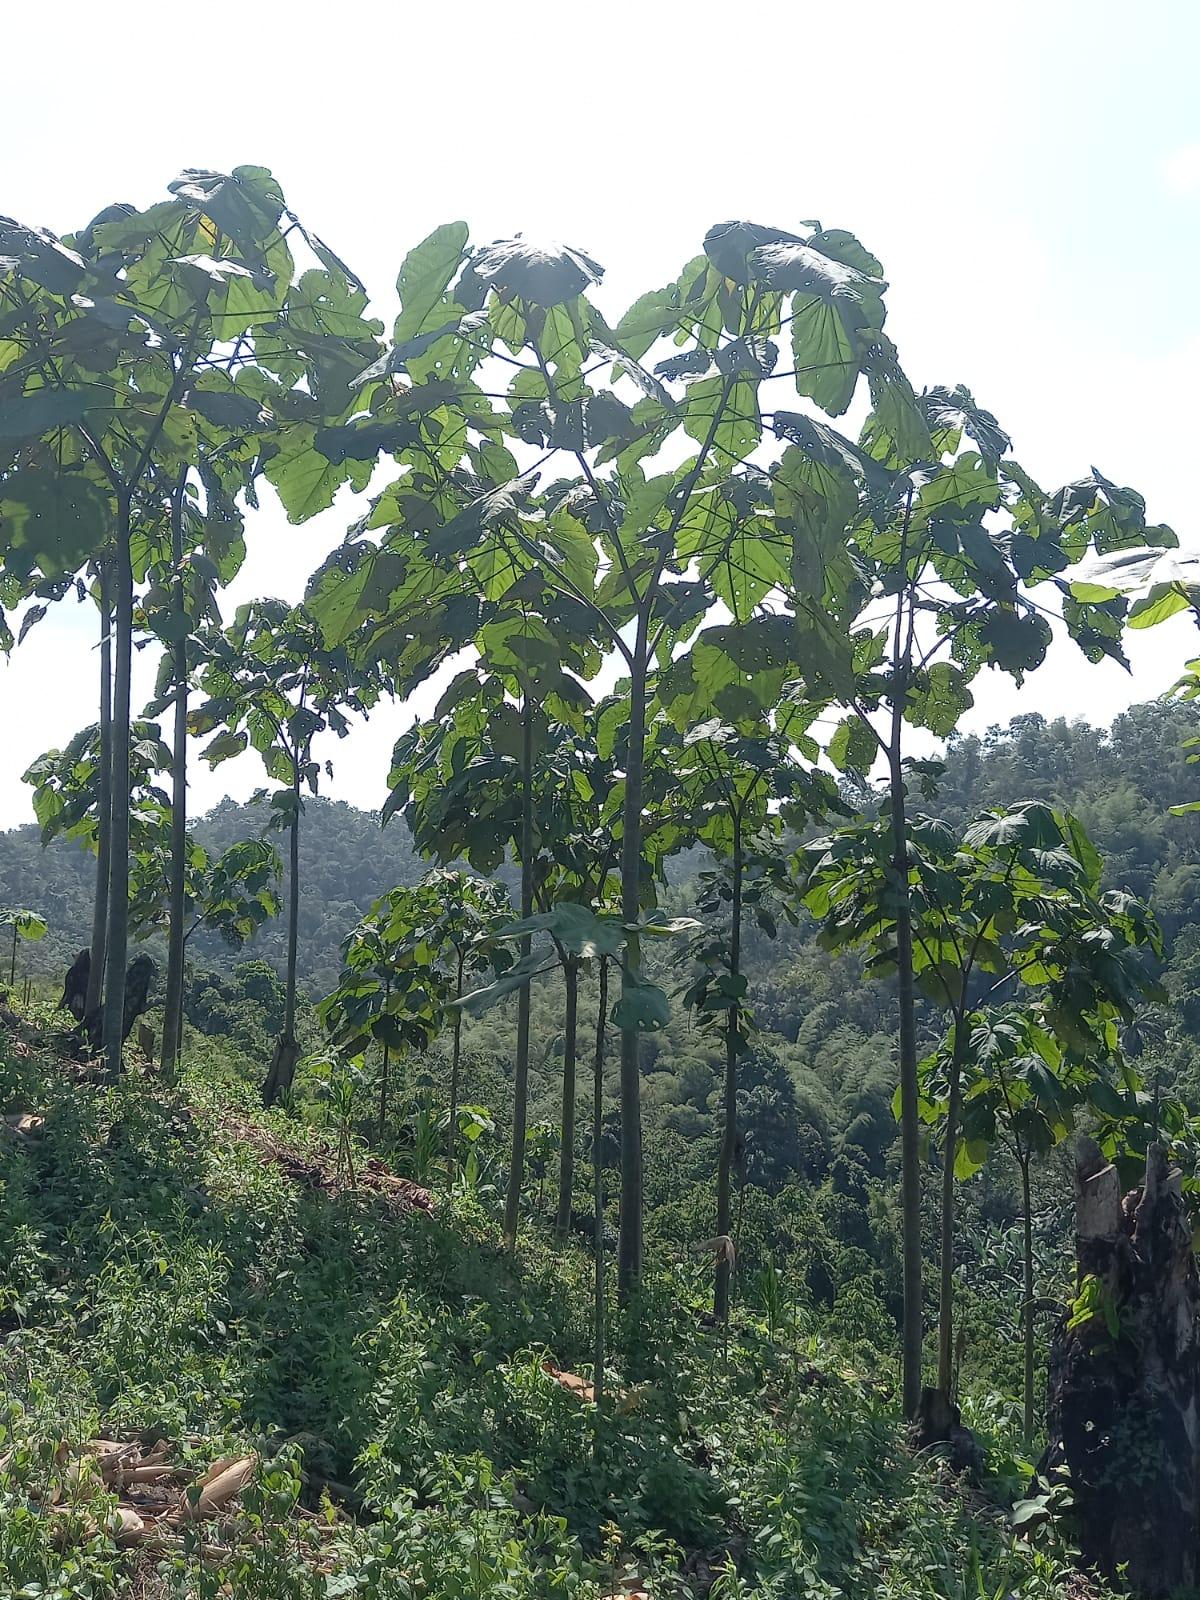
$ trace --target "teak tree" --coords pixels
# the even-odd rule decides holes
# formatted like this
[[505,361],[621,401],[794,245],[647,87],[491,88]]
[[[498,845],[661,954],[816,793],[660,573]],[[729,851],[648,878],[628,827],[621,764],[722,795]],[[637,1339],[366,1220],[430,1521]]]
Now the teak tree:
[[288,832],[288,920],[284,1023],[263,1088],[263,1102],[268,1107],[290,1089],[299,1057],[299,1044],[295,1034],[299,911],[299,839],[304,789],[317,794],[322,768],[311,752],[315,738],[328,730],[343,738],[350,731],[346,711],[365,715],[378,699],[379,686],[372,676],[353,664],[347,650],[327,648],[320,628],[305,607],[290,607],[279,601],[265,599],[241,608],[228,630],[208,632],[200,643],[205,662],[199,679],[208,699],[189,714],[189,731],[200,736],[221,729],[203,751],[213,767],[253,746],[271,778],[281,785],[271,796],[272,825]]
[[[916,396],[884,341],[872,386],[873,410],[856,445],[823,426],[808,469],[818,483],[826,511],[842,529],[841,544],[855,576],[839,590],[858,614],[851,624],[854,643],[853,677],[833,695],[850,712],[830,740],[829,755],[839,769],[867,773],[878,758],[885,766],[897,911],[895,934],[900,1076],[904,1258],[904,1408],[913,1417],[922,1387],[921,1198],[919,1085],[912,919],[907,890],[908,780],[922,766],[908,757],[906,728],[918,727],[945,738],[972,703],[969,683],[985,665],[1020,680],[1043,662],[1052,634],[1042,603],[1030,591],[1059,575],[1088,552],[1130,538],[1133,525],[1145,532],[1144,507],[1099,477],[1047,496],[1009,455],[1010,439],[964,389],[933,388]],[[1111,601],[1072,598],[1068,589],[1061,613],[1071,635],[1090,660],[1120,655],[1120,622]],[[796,420],[796,438],[812,434],[813,425]]]
[[[595,909],[609,903],[616,890],[615,876],[620,846],[613,833],[615,771],[611,753],[606,757],[600,754],[589,723],[580,718],[577,727],[559,727],[552,735],[550,748],[538,765],[538,788],[541,807],[552,810],[552,825],[543,831],[543,847],[535,875],[534,904],[539,913],[552,911],[557,905],[568,902]],[[578,1059],[580,957],[551,934],[564,981],[559,1174],[554,1236],[561,1247],[569,1236],[574,1199],[576,1082]],[[607,707],[597,707],[593,717],[602,719]]]
[[[446,863],[461,858],[480,871],[494,870],[509,851],[520,865],[520,911],[524,918],[532,914],[538,854],[545,820],[539,815],[535,779],[535,755],[544,746],[548,730],[546,715],[536,706],[523,674],[465,672],[457,677],[442,698],[430,723],[412,728],[396,745],[389,782],[393,785],[384,819],[401,805],[417,846],[424,853]],[[505,1237],[510,1249],[515,1247],[525,1160],[530,1032],[530,999],[527,984],[518,984],[512,1148],[505,1211]],[[502,640],[506,623],[523,632],[525,615],[523,600],[510,612],[494,613],[492,623]],[[528,964],[529,943],[523,940],[517,964],[523,971]],[[510,696],[514,687],[521,697],[516,705]]]
[[[969,1074],[964,1107],[964,1149],[969,1159],[964,1171],[975,1171],[996,1144],[1006,1149],[1019,1170],[1022,1230],[1023,1430],[1028,1445],[1035,1434],[1036,1308],[1031,1165],[1073,1132],[1076,1114],[1081,1107],[1119,1121],[1131,1118],[1140,1085],[1136,1072],[1123,1061],[1116,1044],[1114,1018],[1155,993],[1150,982],[1128,983],[1135,969],[1117,959],[1125,969],[1119,984],[1120,1002],[1098,994],[1094,1013],[1076,1012],[1072,1023],[1080,1029],[1075,1045],[1064,1042],[1054,996],[1024,1008],[1014,1005],[995,1015],[975,1019],[968,1056]],[[1059,989],[1075,990],[1073,975]],[[1085,992],[1072,994],[1072,1004],[1087,997]]]
[[446,973],[440,962],[442,938],[439,923],[445,908],[437,889],[428,879],[411,888],[398,887],[378,899],[344,942],[338,987],[321,1001],[317,1013],[336,1047],[347,1057],[362,1058],[373,1042],[381,1046],[380,1093],[376,1136],[383,1138],[387,1122],[392,1052],[427,1048],[440,1030],[449,989]]
[[[336,633],[343,618],[372,619],[378,645],[431,659],[464,634],[463,617],[478,616],[477,647],[487,656],[485,603],[526,583],[543,627],[525,634],[556,669],[554,631],[593,641],[592,672],[609,653],[628,676],[621,691],[628,706],[620,821],[622,918],[633,931],[653,901],[651,875],[645,871],[644,798],[646,725],[661,705],[679,703],[686,718],[744,712],[747,695],[765,707],[786,678],[801,674],[819,691],[831,661],[850,656],[829,609],[824,572],[795,513],[798,499],[812,512],[817,502],[804,484],[787,488],[791,462],[774,471],[747,460],[764,438],[759,387],[778,377],[836,415],[849,404],[883,321],[882,284],[852,236],[824,229],[804,237],[737,222],[716,227],[677,281],[643,298],[612,328],[584,295],[601,270],[581,253],[510,240],[468,253],[465,226],[442,227],[407,258],[399,276],[402,307],[391,352],[362,375],[361,443],[392,452],[403,469],[337,555],[313,601]],[[642,1265],[642,1199],[638,992],[644,985],[636,930],[621,979],[629,991],[621,1027],[622,1191],[619,1284],[626,1296],[636,1285]],[[779,371],[775,335],[788,326],[795,365]],[[539,470],[554,457],[571,473],[538,492]],[[718,601],[731,617],[696,633]],[[505,390],[483,389],[484,373],[506,384]]]
[[[170,550],[170,488],[201,459],[200,437],[210,430],[222,431],[226,447],[204,484],[208,498],[228,497],[225,472],[244,490],[261,465],[295,518],[312,513],[351,475],[343,456],[321,454],[317,434],[353,407],[347,380],[377,351],[359,280],[289,213],[274,178],[263,168],[241,166],[233,174],[187,171],[171,188],[173,197],[141,213],[128,205],[111,206],[67,242],[9,221],[0,222],[0,506],[5,570],[20,580],[71,573],[91,559],[110,560],[115,665],[111,709],[111,806],[105,1040],[109,1073],[120,1071],[128,926],[130,693],[136,570],[149,558],[147,544]],[[297,277],[293,238],[319,263]]]
[[27,909],[6,909],[0,913],[0,927],[10,927],[12,931],[9,983],[10,989],[15,985],[18,943],[22,940],[33,942],[40,941],[48,931],[48,925],[44,919],[34,912]]
[[[738,1117],[739,1063],[754,1028],[741,952],[744,912],[752,910],[761,929],[773,935],[772,900],[794,917],[790,881],[780,843],[785,819],[792,828],[841,806],[832,782],[801,761],[801,749],[812,763],[820,751],[805,731],[818,709],[796,699],[782,708],[777,718],[731,724],[713,718],[681,734],[664,718],[652,729],[656,771],[668,791],[656,797],[670,837],[679,843],[701,842],[718,857],[719,870],[702,875],[699,908],[704,920],[700,932],[687,944],[686,957],[699,971],[684,995],[684,1003],[721,1034],[725,1054],[716,1205],[716,1238],[732,1238],[732,1179],[739,1142]],[[716,1264],[713,1313],[722,1324],[728,1321],[732,1264],[729,1251],[722,1248]],[[783,801],[782,812],[770,804]]]
[[[448,1088],[446,1151],[447,1182],[452,1184],[457,1172],[457,1142],[461,1089],[462,999],[469,982],[487,972],[502,973],[512,961],[508,946],[499,936],[513,919],[507,894],[501,885],[459,870],[435,868],[411,888],[397,888],[378,901],[354,935],[354,947],[347,946],[346,968],[338,991],[321,1003],[325,1020],[337,1019],[337,1027],[356,1026],[366,1000],[376,1036],[387,1054],[398,1045],[427,1043],[440,1016],[412,1003],[412,974],[431,969],[440,981],[439,1002],[449,1008],[452,1035],[450,1080]],[[381,1087],[381,1124],[386,1110],[386,1066]],[[393,983],[402,963],[408,964],[406,983]],[[385,978],[383,998],[373,985],[372,974]]]
[[498,939],[499,931],[511,921],[511,907],[507,893],[501,885],[461,871],[434,868],[422,881],[436,899],[438,909],[432,937],[440,952],[439,959],[450,975],[449,998],[452,1005],[451,1071],[448,1095],[446,1144],[447,1182],[452,1184],[456,1178],[462,1062],[462,1011],[459,1005],[469,981],[487,971],[502,972],[511,960],[506,946]]
[[[921,814],[908,817],[906,898],[913,931],[913,970],[916,987],[945,1017],[943,1044],[921,1067],[919,1115],[941,1120],[943,1131],[937,1386],[948,1399],[952,1385],[955,1182],[977,1168],[973,1151],[959,1145],[965,1075],[976,1070],[971,1054],[975,1031],[1027,993],[1048,995],[1045,1023],[1065,1044],[1078,1045],[1082,1030],[1108,1006],[1126,1007],[1149,979],[1135,948],[1155,938],[1140,908],[1126,898],[1100,895],[1100,858],[1077,819],[1036,801],[984,816],[959,838],[941,822]],[[822,923],[821,942],[829,949],[867,948],[870,972],[891,976],[896,966],[899,897],[894,879],[892,822],[885,809],[880,818],[855,824],[806,846],[801,853],[806,906]]]

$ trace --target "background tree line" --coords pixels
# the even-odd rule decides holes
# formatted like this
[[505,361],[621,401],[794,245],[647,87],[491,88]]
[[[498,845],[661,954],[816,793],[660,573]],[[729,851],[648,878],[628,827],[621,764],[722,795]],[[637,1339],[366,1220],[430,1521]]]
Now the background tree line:
[[[911,729],[952,736],[984,667],[1022,679],[1044,663],[1056,614],[1085,656],[1123,658],[1121,635],[1196,598],[1152,553],[1149,593],[1131,602],[1127,554],[1175,547],[1136,493],[1096,474],[1046,491],[1015,460],[1009,435],[963,386],[914,389],[887,334],[883,265],[845,230],[718,222],[680,274],[610,324],[593,298],[604,268],[579,250],[511,239],[473,246],[463,223],[439,227],[400,264],[400,314],[387,340],[353,271],[292,214],[270,172],[247,166],[228,174],[189,170],[150,211],[116,205],[65,241],[7,222],[0,228],[0,486],[7,598],[23,633],[72,590],[99,607],[99,718],[38,781],[43,832],[86,837],[96,852],[87,1023],[113,1080],[122,1072],[125,971],[131,935],[166,922],[163,1069],[178,1072],[189,940],[205,925],[240,941],[282,908],[286,933],[283,1014],[261,1095],[267,1108],[291,1095],[302,1049],[298,1002],[306,802],[328,775],[313,740],[466,659],[429,717],[397,742],[383,820],[402,815],[423,858],[492,873],[510,856],[519,868],[515,922],[479,914],[468,948],[493,980],[465,993],[467,934],[439,914],[431,886],[385,886],[343,945],[337,988],[321,1003],[343,1105],[380,1050],[379,1132],[385,1131],[389,1063],[453,1026],[452,1105],[457,1103],[466,1012],[516,996],[503,1235],[514,1249],[537,1143],[530,1124],[534,980],[554,971],[564,983],[558,1221],[561,1236],[572,1208],[581,977],[598,976],[592,1128],[597,1384],[603,1380],[604,1077],[610,1033],[619,1111],[618,1303],[640,1293],[646,1233],[645,1099],[657,1038],[672,1025],[671,966],[691,967],[681,998],[724,1057],[715,1200],[715,1310],[727,1320],[734,1253],[733,1186],[746,1157],[739,1098],[758,1025],[743,942],[751,920],[768,937],[814,913],[825,949],[861,952],[867,972],[895,979],[904,1411],[915,1414],[923,1380],[925,1125],[941,1129],[943,1155],[939,1387],[948,1393],[956,1182],[1004,1146],[1023,1175],[1026,1432],[1032,1428],[1032,1163],[1065,1139],[1078,1113],[1103,1116],[1114,1155],[1145,1120],[1121,1036],[1159,989],[1160,933],[1137,897],[1104,887],[1101,860],[1077,817],[1029,798],[954,829],[924,815],[937,764],[912,758]],[[375,493],[296,606],[261,598],[224,621],[219,596],[244,554],[244,521],[265,480],[298,522],[329,506],[341,486]],[[212,766],[253,749],[266,769],[273,845],[244,840],[214,859],[187,828],[189,736]],[[151,716],[171,715],[170,750],[130,704],[133,648],[153,638],[163,651]],[[705,853],[697,918],[670,914],[668,861],[697,846]],[[834,426],[861,394],[870,406],[856,439]],[[1063,576],[1092,555],[1120,569],[1079,583]],[[587,687],[607,665],[619,674],[608,695]],[[454,897],[466,919],[471,880],[458,877]],[[446,1179],[457,1177],[452,1119]]]

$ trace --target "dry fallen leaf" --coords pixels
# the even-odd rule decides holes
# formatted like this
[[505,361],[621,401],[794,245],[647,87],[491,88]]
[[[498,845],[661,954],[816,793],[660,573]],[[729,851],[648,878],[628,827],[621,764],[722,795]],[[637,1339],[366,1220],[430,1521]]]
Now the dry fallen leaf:
[[559,1369],[551,1362],[547,1360],[542,1362],[542,1370],[551,1377],[565,1390],[573,1395],[583,1403],[595,1403],[595,1390],[592,1384],[579,1376]]
[[238,1458],[223,1458],[211,1466],[198,1482],[199,1495],[194,1504],[189,1497],[182,1501],[176,1514],[181,1521],[198,1520],[217,1514],[250,1482],[258,1462],[257,1455],[252,1454]]
[[15,1136],[24,1139],[33,1139],[40,1138],[44,1131],[45,1119],[43,1115],[26,1112],[7,1113],[4,1119],[4,1127]]
[[732,1239],[727,1235],[720,1235],[692,1246],[692,1253],[699,1256],[710,1256],[715,1264],[727,1264],[732,1268],[736,1266],[736,1252]]
[[147,1535],[147,1526],[143,1518],[133,1509],[123,1506],[116,1506],[110,1516],[108,1522],[108,1529],[117,1546],[128,1546],[141,1543]]
[[154,1484],[172,1480],[177,1481],[188,1476],[182,1469],[175,1468],[159,1463],[142,1463],[125,1470],[121,1475],[123,1484],[127,1486],[135,1485]]

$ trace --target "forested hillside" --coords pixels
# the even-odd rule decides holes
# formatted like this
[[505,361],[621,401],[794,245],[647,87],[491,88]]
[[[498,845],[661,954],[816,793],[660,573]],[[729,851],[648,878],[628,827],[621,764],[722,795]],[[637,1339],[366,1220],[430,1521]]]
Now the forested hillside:
[[[776,1456],[774,1470],[807,1475],[807,1489],[836,1518],[818,1571],[902,1585],[918,1550],[865,1535],[871,1495],[900,1495],[905,1530],[924,1520],[923,1549],[958,1564],[999,1560],[903,1467],[875,1413],[867,1375],[879,1350],[893,1348],[900,1309],[893,1009],[887,987],[864,976],[859,959],[822,952],[810,920],[748,935],[758,1033],[743,1068],[741,1099],[745,1152],[738,1214],[741,1296],[823,1333],[805,1345],[816,1400],[792,1420],[804,1439],[801,1456]],[[1180,746],[1191,720],[1186,712],[1150,704],[1117,718],[1110,730],[1023,716],[1005,729],[953,741],[929,808],[958,827],[981,810],[1036,796],[1085,816],[1114,882],[1132,882],[1163,907],[1171,988],[1187,1017],[1200,907],[1187,892],[1200,875],[1200,822],[1166,812],[1200,790]],[[718,1050],[680,1016],[647,1049],[647,1190],[651,1239],[692,1285],[691,1244],[707,1230],[720,1103]],[[416,1329],[395,1330],[375,1377],[337,1368],[336,1345],[356,1335],[336,1326],[307,1353],[306,1391],[284,1403],[278,1373],[255,1370],[242,1344],[256,1335],[239,1267],[221,1290],[222,1315],[242,1330],[234,1359],[252,1414],[295,1433],[303,1450],[279,1457],[279,1485],[301,1485],[301,1465],[339,1480],[389,1424],[366,1404],[364,1384],[388,1381]],[[413,884],[422,870],[403,826],[320,799],[308,804],[301,869],[310,888],[300,934],[304,988],[315,1000],[335,981],[341,941],[386,883]],[[1019,1264],[1014,1173],[1001,1163],[968,1186],[963,1231],[982,1268],[961,1281],[963,1375],[972,1423],[1000,1463],[1009,1421],[981,1398],[1020,1387],[1020,1351],[1013,1310]],[[219,1061],[220,1096],[240,1095],[262,1068],[264,1041],[279,1024],[282,984],[261,963],[281,966],[281,928],[274,923],[240,951],[209,940],[195,955],[190,1053],[198,1085]],[[43,850],[29,827],[0,835],[0,881],[5,901],[38,909],[54,932],[20,951],[22,968],[51,976],[88,915],[91,859],[60,840]],[[709,1437],[721,1452],[700,1475],[670,1452],[652,1467],[626,1514],[720,1560],[740,1549],[717,1477],[734,1469],[734,1444],[712,1420]],[[405,1245],[453,1272],[485,1272],[491,1319],[512,1294],[558,1358],[583,1360],[579,1304],[546,1318],[558,1258],[533,1257],[520,1284],[507,1283],[494,1265],[468,1267],[450,1222],[431,1239],[423,1222]],[[466,1093],[502,1125],[479,1138],[473,1192],[483,1199],[500,1174],[510,1082],[509,1023],[503,1009],[467,1022]],[[536,985],[531,1207],[548,1226],[562,1008],[556,984]],[[162,1429],[229,1429],[228,1413],[208,1416],[198,1399],[212,1358],[175,1343],[141,1364]],[[400,1064],[392,1150],[420,1176],[431,1176],[436,1158],[422,1119],[443,1093],[447,1060],[444,1047]],[[367,1277],[355,1290],[361,1319],[402,1281],[367,1218],[324,1219],[310,1209],[306,1222],[312,1265],[331,1284],[340,1271],[326,1254],[350,1227]],[[507,1414],[489,1449],[537,1475],[551,1471],[545,1444],[510,1436],[518,1407],[545,1404],[539,1377],[507,1364],[502,1333],[490,1337],[504,1377],[488,1400]],[[179,1182],[205,1182],[215,1194],[257,1180],[224,1127],[195,1134],[188,1119],[177,1127]],[[1038,1269],[1049,1287],[1064,1273],[1070,1177],[1060,1165],[1041,1174],[1036,1216]],[[746,1398],[724,1384],[702,1403],[686,1370],[653,1368],[661,1401],[746,1419]],[[74,1184],[70,1097],[33,1088],[26,1063],[24,1097],[52,1109],[58,1183]],[[262,808],[225,805],[197,824],[197,836],[221,849],[262,824]],[[174,1320],[207,1288],[200,1258],[172,1234]],[[109,1408],[119,1364],[134,1357],[99,1333],[92,1349],[95,1404]],[[695,907],[701,861],[694,851],[672,864],[668,904]],[[302,1068],[297,1090],[319,1123],[334,1127],[323,1067]],[[98,1192],[90,1207],[131,1204],[147,1160],[162,1185],[165,1156],[133,1144],[127,1200]],[[282,1263],[291,1200],[268,1185],[267,1250]],[[1184,1022],[1160,1042],[1173,1073],[1190,1071],[1193,1048]],[[812,1460],[831,1445],[854,1466],[828,1484],[813,1474]],[[593,1541],[591,1490],[574,1491],[568,1525]],[[347,1383],[345,1421],[333,1431],[313,1374],[333,1397]],[[472,1534],[490,1548],[514,1513],[500,1506]],[[519,1583],[537,1582],[496,1545],[491,1568]],[[260,1556],[271,1582],[285,1582],[286,1552],[276,1544]],[[1019,1582],[1032,1558],[1049,1574],[1057,1557],[1016,1553],[1006,1569]],[[783,1444],[760,1437],[745,1462],[754,1475]],[[42,1317],[32,1260],[23,1268],[27,1316]],[[194,1399],[164,1374],[172,1348],[197,1391]],[[38,1213],[35,1187],[16,1211],[53,1230],[61,1220]],[[340,1560],[371,1570],[373,1545],[351,1552],[342,1539]],[[611,1453],[645,1452],[642,1420]],[[615,1087],[610,1081],[608,1161],[617,1162]],[[663,982],[682,985],[689,969],[659,960]],[[433,1425],[429,1447],[446,1448],[449,1412]],[[138,1290],[144,1317],[160,1316],[154,1292]],[[798,1285],[809,1312],[776,1301]],[[548,1494],[537,1477],[520,1477],[536,1501]],[[558,1416],[568,1461],[573,1418]],[[126,1093],[119,1116],[145,1117]],[[446,1288],[452,1318],[462,1318],[454,1286]],[[321,1030],[309,1019],[307,1036],[319,1052]],[[550,1559],[572,1566],[566,1543]],[[37,1425],[54,1426],[49,1405]]]
[[[1188,708],[1154,703],[1123,713],[1108,728],[1026,714],[1005,728],[952,739],[934,791],[919,806],[959,830],[983,810],[1036,798],[1071,810],[1081,819],[1104,858],[1106,881],[1152,902],[1167,937],[1166,977],[1181,1016],[1169,1039],[1174,1073],[1192,1070],[1192,1026],[1200,1020],[1200,816],[1171,816],[1169,807],[1200,798],[1200,771],[1182,745],[1195,720]],[[811,918],[794,927],[781,919],[772,938],[755,926],[745,934],[762,1063],[778,1063],[784,1075],[748,1087],[750,1114],[775,1115],[775,1093],[796,1093],[785,1121],[761,1134],[771,1154],[749,1153],[752,1164],[770,1162],[777,1174],[848,1141],[877,1160],[896,1137],[891,1101],[895,1078],[892,1001],[885,987],[864,979],[856,956],[832,957],[818,946]],[[402,818],[381,829],[378,817],[343,803],[309,798],[301,841],[300,980],[313,1005],[336,985],[342,941],[385,888],[415,883],[428,866],[416,855]],[[20,968],[49,979],[60,976],[87,934],[95,863],[87,853],[59,838],[43,849],[31,825],[0,834],[0,904],[33,909],[49,923],[45,940],[21,948]],[[680,1014],[646,1046],[648,1109],[654,1124],[692,1139],[709,1140],[715,1131],[716,1048]],[[262,961],[282,973],[286,927],[279,917],[238,948],[202,931],[192,948],[193,984],[206,972],[227,975],[246,961]],[[217,851],[263,830],[266,807],[226,803],[195,823],[195,837]],[[668,862],[666,904],[674,912],[694,908],[704,853],[694,849]],[[533,1022],[538,1058],[544,1061],[562,1027],[556,1000],[545,985]],[[468,1024],[473,1047],[503,1070],[507,1051],[506,1022]],[[683,987],[689,968],[664,966],[667,982]],[[500,874],[515,902],[517,878],[511,866]],[[149,944],[162,961],[160,935]]]
[[[1192,1246],[1200,1173],[1199,783],[1186,758],[1200,665],[1191,663],[1174,700],[1093,728],[1024,716],[980,739],[959,733],[981,674],[1000,672],[1030,695],[1064,650],[1126,663],[1127,633],[1200,608],[1200,566],[1139,493],[1096,471],[1047,489],[1015,455],[1012,436],[961,382],[914,384],[890,336],[884,263],[844,228],[716,221],[672,278],[612,319],[597,299],[605,268],[581,249],[439,225],[400,261],[390,333],[356,272],[291,210],[268,169],[186,170],[148,211],[116,203],[64,238],[0,218],[0,647],[12,653],[69,597],[94,621],[93,702],[74,737],[27,768],[34,827],[0,838],[0,920],[10,971],[0,1007],[0,1525],[0,1586],[24,1600],[219,1600],[842,1600],[1063,1600],[1127,1581],[1148,1600],[1200,1582],[1200,1282]],[[261,533],[267,492],[293,525],[358,504],[294,600],[229,595]],[[381,702],[404,708],[378,818],[326,799],[340,742]],[[261,798],[192,816],[188,774],[240,758],[262,767]],[[137,652],[158,654],[150,701],[135,702]]]
[[[898,1152],[894,1004],[889,988],[864,974],[860,957],[821,949],[815,923],[805,914],[795,926],[781,918],[770,936],[754,925],[744,935],[756,1032],[739,1090],[745,1181],[742,1247],[748,1276],[779,1256],[780,1237],[801,1257],[821,1298],[850,1297],[843,1321],[850,1331],[862,1315],[888,1320],[899,1311],[897,1220],[890,1197]],[[1023,715],[1004,728],[951,740],[936,788],[920,805],[958,829],[986,809],[1038,798],[1077,813],[1104,856],[1106,881],[1150,898],[1167,934],[1164,966],[1175,1018],[1154,1034],[1153,1055],[1165,1086],[1200,1098],[1200,895],[1200,817],[1171,817],[1169,806],[1200,797],[1200,769],[1189,764],[1182,744],[1193,723],[1187,708],[1150,704],[1120,715],[1108,729]],[[651,1232],[677,1250],[704,1235],[720,1124],[720,1043],[680,1009],[643,1047]],[[300,976],[311,1008],[336,983],[342,942],[385,887],[414,884],[424,869],[399,818],[381,830],[378,817],[341,803],[309,799],[301,842]],[[228,1042],[256,1075],[281,1016],[285,926],[278,918],[240,949],[203,935],[193,951],[188,1018],[198,1032]],[[44,914],[52,930],[45,941],[20,948],[22,968],[57,977],[83,933],[89,908],[91,859],[60,839],[43,850],[32,827],[0,835],[0,896]],[[531,1115],[535,1172],[548,1171],[556,1146],[563,1008],[558,983],[550,976],[534,983]],[[501,1152],[509,1125],[512,1007],[465,1021],[465,1096],[484,1106],[497,1127],[479,1149]],[[1017,1200],[1012,1169],[1002,1160],[968,1187],[968,1203],[992,1260],[1015,1272]],[[411,1054],[397,1069],[400,1114],[445,1093],[449,1047],[443,1038],[430,1053]],[[1045,1178],[1038,1249],[1053,1274],[1065,1245],[1069,1174],[1056,1167]],[[264,826],[264,807],[226,804],[196,823],[196,837],[220,850]],[[704,855],[693,849],[668,863],[667,910],[695,911]],[[997,1384],[1015,1381],[1017,1347],[982,1343],[967,1354]],[[687,959],[660,949],[652,968],[667,987],[680,992],[693,976]],[[324,1059],[323,1035],[310,1008],[304,1034],[318,1062]],[[608,1108],[611,1160],[618,1155],[615,1085],[610,1072]],[[937,1014],[922,1009],[923,1049],[937,1043]],[[301,1093],[321,1093],[321,1067],[301,1072]],[[583,975],[581,1009],[588,1015],[595,1003],[595,977]],[[515,900],[516,874],[508,867],[500,874]]]

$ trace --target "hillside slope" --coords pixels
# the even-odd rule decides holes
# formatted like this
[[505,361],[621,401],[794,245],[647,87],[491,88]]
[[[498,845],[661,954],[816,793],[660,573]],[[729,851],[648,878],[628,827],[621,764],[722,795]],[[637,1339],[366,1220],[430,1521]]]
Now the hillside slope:
[[[614,1359],[603,1413],[559,1384],[546,1362],[590,1376],[589,1261],[573,1249],[556,1255],[535,1225],[507,1258],[485,1192],[440,1197],[432,1214],[396,1206],[338,1172],[326,1135],[278,1117],[267,1127],[208,1073],[196,1069],[177,1093],[134,1070],[112,1090],[77,1080],[42,1029],[25,1024],[0,1039],[0,1111],[44,1115],[44,1124],[0,1139],[0,1372],[9,1400],[0,1422],[0,1593],[108,1600],[132,1581],[141,1597],[236,1594],[240,1600],[361,1596],[365,1600],[513,1600],[610,1595],[637,1577],[652,1596],[826,1600],[858,1593],[886,1598],[1078,1595],[1063,1550],[1024,1543],[1008,1531],[1003,1510],[1025,1481],[995,1406],[975,1406],[989,1462],[977,1485],[906,1451],[888,1381],[893,1352],[880,1348],[869,1363],[830,1334],[799,1283],[785,1280],[769,1319],[738,1311],[728,1352],[698,1318],[708,1279],[702,1263],[661,1270],[630,1318],[613,1320]],[[161,1524],[160,1548],[117,1548],[112,1477],[79,1462],[87,1439],[165,1441],[159,1455],[199,1471],[226,1457],[246,1467],[238,1498]],[[147,1508],[152,1490],[124,1488],[123,1503]],[[320,1162],[327,1187],[296,1179]]]

